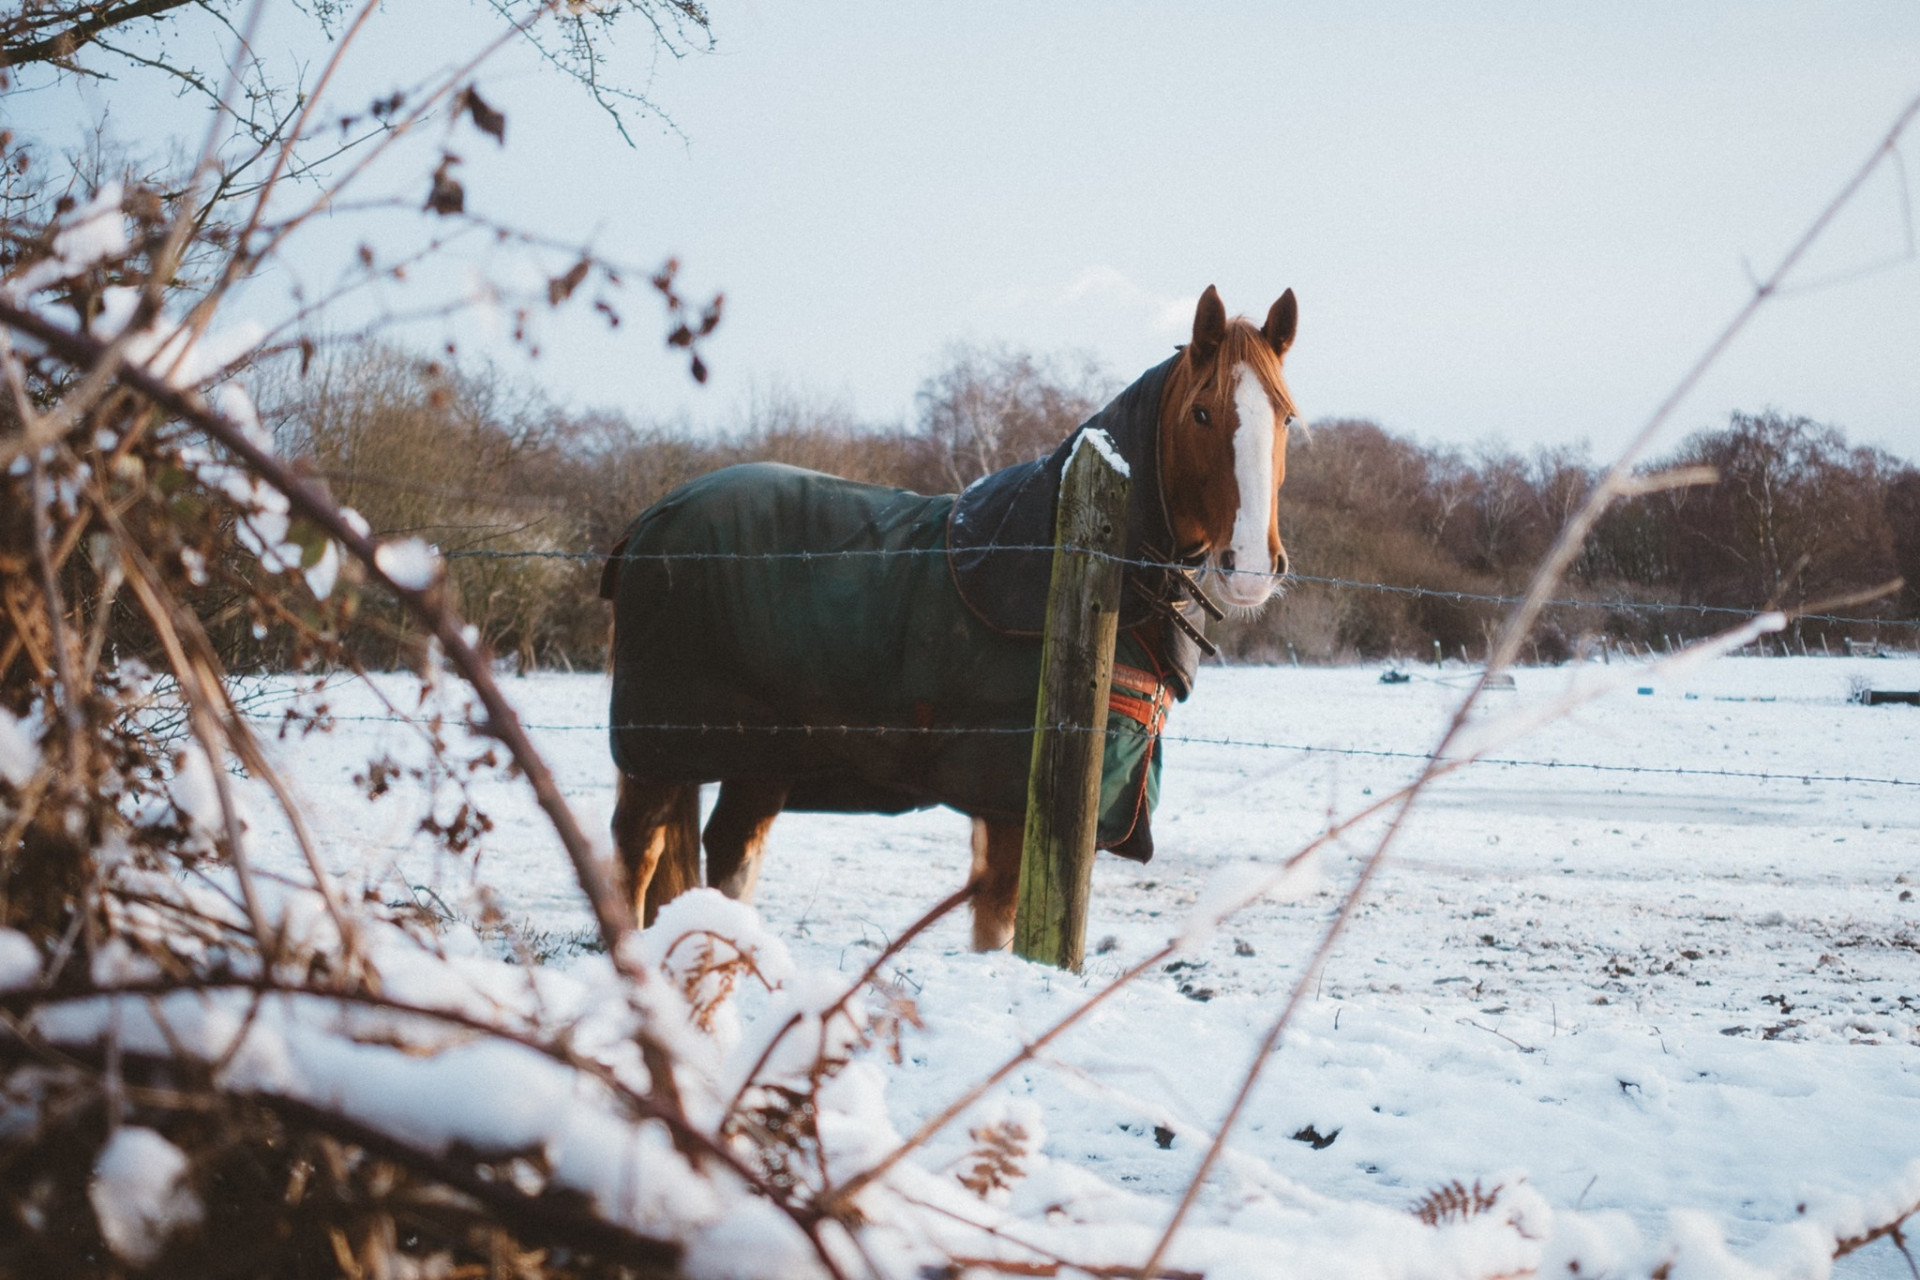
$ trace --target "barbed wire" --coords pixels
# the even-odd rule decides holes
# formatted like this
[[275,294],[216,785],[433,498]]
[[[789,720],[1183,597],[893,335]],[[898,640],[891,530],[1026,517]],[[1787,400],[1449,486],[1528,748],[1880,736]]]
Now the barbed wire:
[[[855,548],[805,551],[652,553],[624,556],[623,560],[659,563],[752,561],[805,563],[817,561],[905,556],[948,555],[946,546],[918,548]],[[1239,569],[1210,569],[1210,573],[1293,583],[1342,587],[1419,597],[1509,606],[1521,605],[1525,597],[1390,584],[1336,577]],[[1545,601],[1547,607],[1596,609],[1635,613],[1670,613],[1748,619],[1774,610],[1688,603],[1607,599],[1556,598]],[[443,553],[445,560],[479,559],[490,560],[549,559],[604,563],[610,553],[598,551],[468,549]],[[1801,613],[1794,620],[1865,626],[1920,629],[1920,619],[1881,618],[1821,613]],[[1190,572],[1194,566],[1087,550],[1081,553],[1126,567]],[[1052,544],[992,546],[991,553],[1047,553],[1057,550]]]
[[[794,735],[825,738],[858,736],[911,738],[1031,735],[1037,726],[795,725],[629,723],[617,725],[522,722],[522,728],[536,732],[631,732],[715,735],[721,734]],[[1686,767],[1607,764],[1593,762],[1482,757],[1470,764],[1647,775],[1690,776],[1790,782],[1920,787],[1920,779]],[[1161,732],[1158,741],[1178,744],[1281,751],[1307,754],[1406,760],[1427,763],[1437,758],[1424,752],[1305,744],[1215,735],[1184,735]],[[328,715],[316,718],[324,722],[418,724],[420,720],[391,715]],[[1060,733],[1103,733],[1107,730],[1062,721],[1049,727]],[[247,711],[247,718],[271,722],[287,716]],[[475,729],[473,721],[452,721],[460,727]]]

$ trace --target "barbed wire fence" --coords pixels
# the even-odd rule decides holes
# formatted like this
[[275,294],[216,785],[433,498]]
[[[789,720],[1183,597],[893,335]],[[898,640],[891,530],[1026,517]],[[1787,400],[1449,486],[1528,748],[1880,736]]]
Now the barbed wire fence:
[[[995,726],[779,725],[640,723],[523,723],[523,727],[533,732],[632,732],[726,734],[796,734],[812,737],[935,737],[1028,735],[1036,726]],[[1490,756],[1476,759],[1472,764],[1535,769],[1586,771],[1619,774],[1706,777],[1763,781],[1920,787],[1920,780],[1877,776],[1611,764],[1577,761],[1522,759]],[[1403,760],[1427,763],[1444,758],[1421,752],[1309,744],[1214,735],[1160,734],[1159,741],[1175,744],[1275,751],[1303,754]],[[414,723],[408,716],[329,715],[324,718],[331,723]],[[1090,726],[1061,723],[1049,727],[1064,733],[1096,733],[1104,731]],[[283,717],[253,711],[246,718],[263,723],[276,722]],[[461,727],[477,730],[477,721]]]
[[[733,561],[787,561],[804,563],[837,559],[947,555],[945,547],[808,550],[776,552],[681,552],[628,556],[632,560],[659,563]],[[1225,576],[1259,578],[1286,584],[1312,584],[1439,599],[1509,606],[1520,604],[1525,597],[1394,584],[1340,577],[1235,569],[1210,571]],[[1660,613],[1747,620],[1770,611],[1699,603],[1647,601],[1601,598],[1555,597],[1541,603],[1550,608],[1582,608],[1641,613]],[[609,552],[584,550],[521,550],[467,549],[443,552],[446,560],[556,560],[601,563],[608,559]],[[1810,612],[1795,614],[1796,620],[1900,628],[1920,633],[1920,620]],[[1177,570],[1192,566],[1085,551],[1078,553],[1131,568]],[[1053,545],[996,545],[995,553],[1052,554]]]
[[[1032,735],[1035,724],[981,725],[856,724],[840,723],[773,724],[528,722],[523,727],[543,733],[671,733],[711,735],[801,735],[825,740],[863,737],[913,739]],[[1895,776],[1616,763],[1500,756],[1476,759],[1477,765],[1632,776],[1692,777],[1766,782],[1920,788],[1920,779]],[[782,563],[801,566],[888,557],[945,556],[945,547],[729,552],[682,552],[627,555],[626,561],[663,563]],[[1410,761],[1427,765],[1439,758],[1429,753],[1382,748],[1164,731],[1156,736],[1162,743],[1318,756]],[[1297,583],[1512,606],[1521,598],[1315,575],[1234,570],[1219,572]],[[1546,600],[1547,607],[1626,611],[1748,621],[1770,611],[1701,604],[1565,597]],[[442,553],[445,560],[606,562],[604,551],[464,549]],[[1885,618],[1825,612],[1795,614],[1798,619],[1850,626],[1889,627],[1920,634],[1920,619]],[[413,723],[407,715],[327,715],[332,723]],[[1153,560],[1086,552],[1091,556],[1139,569],[1184,568]],[[998,547],[1001,552],[1052,554],[1051,544]],[[1061,723],[1050,727],[1063,733],[1099,733],[1101,727]],[[285,714],[249,709],[248,718],[261,722],[277,721]],[[1422,676],[1445,683],[1448,677]]]

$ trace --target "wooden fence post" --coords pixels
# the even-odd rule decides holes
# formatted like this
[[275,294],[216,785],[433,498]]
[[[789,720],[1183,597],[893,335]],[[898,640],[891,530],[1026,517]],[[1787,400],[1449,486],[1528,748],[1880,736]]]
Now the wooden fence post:
[[1130,476],[1104,432],[1083,432],[1068,461],[1057,505],[1054,552],[1044,635],[1014,944],[1017,955],[1077,972],[1083,965],[1091,872],[1094,859],[1106,719],[1121,594],[1121,566],[1116,559],[1124,550]]

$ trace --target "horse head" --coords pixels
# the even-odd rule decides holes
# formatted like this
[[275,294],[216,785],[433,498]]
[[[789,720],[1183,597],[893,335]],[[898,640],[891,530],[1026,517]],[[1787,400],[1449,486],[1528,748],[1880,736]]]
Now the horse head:
[[1278,530],[1277,493],[1284,480],[1287,432],[1297,413],[1283,376],[1283,359],[1294,338],[1298,306],[1290,288],[1272,305],[1262,327],[1238,317],[1229,320],[1217,291],[1211,284],[1198,301],[1191,340],[1169,377],[1160,408],[1160,467],[1167,518],[1180,559],[1203,558],[1221,601],[1237,611],[1253,611],[1265,603],[1288,565]]

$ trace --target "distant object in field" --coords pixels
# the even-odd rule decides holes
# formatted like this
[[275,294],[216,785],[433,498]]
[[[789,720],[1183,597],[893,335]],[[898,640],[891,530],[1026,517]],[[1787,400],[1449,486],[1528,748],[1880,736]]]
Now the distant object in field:
[[1858,701],[1867,706],[1888,705],[1911,705],[1920,706],[1920,690],[1882,690],[1866,689],[1859,692]]
[[1392,685],[1409,683],[1411,679],[1409,673],[1396,669],[1390,669],[1380,674],[1379,683]]

